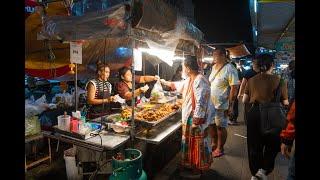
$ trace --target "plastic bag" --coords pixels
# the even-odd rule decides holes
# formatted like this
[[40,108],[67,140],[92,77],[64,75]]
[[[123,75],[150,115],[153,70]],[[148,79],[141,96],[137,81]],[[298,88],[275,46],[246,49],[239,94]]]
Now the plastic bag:
[[40,114],[48,108],[48,104],[46,102],[46,97],[44,94],[43,96],[35,101],[33,100],[32,95],[31,99],[27,99],[25,102],[25,117],[28,118],[29,118],[36,115]]
[[56,109],[57,107],[57,105],[52,103],[50,103],[49,105],[48,103],[48,108],[51,109]]
[[155,84],[151,92],[151,98],[155,100],[160,99],[164,97],[164,94],[162,86],[160,80],[158,80]]
[[44,126],[51,127],[52,125],[51,119],[44,114],[44,116],[43,114],[40,118],[40,122],[41,126]]
[[36,100],[35,103],[37,105],[43,104],[46,103],[46,97],[44,94],[43,96]]
[[125,104],[126,103],[125,99],[122,98],[118,95],[120,94],[118,94],[113,97],[115,98],[114,102],[119,102],[121,104]]
[[37,116],[32,116],[30,117],[26,117],[25,120],[25,136],[28,136],[37,134],[41,132],[40,122]]
[[57,106],[68,107],[73,106],[74,102],[73,97],[74,96],[69,93],[65,93],[65,92],[61,94],[56,94],[52,99],[52,103],[58,104],[57,105]]
[[[77,94],[76,99],[77,97],[77,102],[80,103],[80,95],[84,94],[85,96],[86,92],[85,90],[78,87],[77,90]],[[71,97],[72,99],[71,98],[72,104],[75,104],[75,88],[72,88],[71,93]]]
[[41,107],[30,104],[25,104],[25,117],[31,117],[42,113],[43,111],[43,109]]

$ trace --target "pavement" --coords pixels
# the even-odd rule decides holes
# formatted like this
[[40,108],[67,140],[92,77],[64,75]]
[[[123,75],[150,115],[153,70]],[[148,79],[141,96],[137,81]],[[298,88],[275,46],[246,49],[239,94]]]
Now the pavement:
[[[214,158],[214,160],[209,171],[202,175],[200,179],[207,180],[205,179],[226,180],[250,180],[251,174],[249,169],[246,136],[246,127],[244,123],[243,116],[243,108],[242,104],[239,104],[239,115],[238,119],[239,125],[227,127],[228,135],[227,141],[225,147],[225,155],[218,158]],[[180,154],[177,154],[174,159],[171,160],[166,167],[161,170],[155,177],[154,180],[169,180],[182,179],[179,174],[176,167],[180,159]],[[288,172],[288,168],[289,160],[286,159],[279,153],[276,159],[274,171],[268,176],[268,180],[285,180],[287,176]]]

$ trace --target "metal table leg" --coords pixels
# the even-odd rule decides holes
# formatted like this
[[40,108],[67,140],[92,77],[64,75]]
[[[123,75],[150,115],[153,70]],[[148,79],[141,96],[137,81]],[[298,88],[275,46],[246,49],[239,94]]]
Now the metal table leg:
[[60,140],[58,140],[57,147],[56,148],[56,152],[58,152],[58,151]]
[[50,138],[48,138],[48,143],[49,153],[49,157],[50,165],[52,163],[52,159],[51,148]]

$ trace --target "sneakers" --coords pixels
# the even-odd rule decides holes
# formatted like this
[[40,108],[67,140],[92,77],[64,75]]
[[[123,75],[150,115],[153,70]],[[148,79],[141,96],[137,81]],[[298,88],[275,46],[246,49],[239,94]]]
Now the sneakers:
[[259,180],[256,176],[252,176],[251,179],[252,180]]
[[256,172],[256,177],[257,177],[262,180],[267,180],[267,178],[266,171],[262,169],[259,169],[257,173]]

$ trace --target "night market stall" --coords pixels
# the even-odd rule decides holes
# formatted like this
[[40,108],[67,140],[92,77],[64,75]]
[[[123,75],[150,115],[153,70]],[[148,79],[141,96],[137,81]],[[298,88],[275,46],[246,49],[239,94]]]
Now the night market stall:
[[[60,6],[63,15],[49,14],[52,2],[39,7],[36,12],[26,19],[26,26],[30,27],[26,37],[30,39],[26,54],[26,73],[31,75],[49,78],[74,77],[76,86],[77,78],[88,77],[96,71],[95,63],[99,60],[110,65],[111,72],[125,66],[131,66],[133,91],[135,86],[135,71],[142,71],[142,61],[146,60],[156,64],[162,61],[172,66],[174,60],[183,59],[186,54],[196,55],[204,34],[169,5],[161,1],[135,1],[122,3],[103,9],[83,13],[79,16],[72,15],[72,7],[65,2],[61,8],[61,3],[55,2],[56,7]],[[142,152],[146,172],[149,177],[153,176],[155,171],[161,169],[179,150],[181,119],[181,104],[180,95],[174,92],[167,92],[162,89],[159,81],[153,87],[150,98],[142,97],[138,102],[132,97],[131,106],[123,104],[123,99],[118,98],[119,106],[107,115],[92,119],[85,119],[85,112],[78,108],[78,100],[74,100],[75,112],[58,115],[58,125],[54,126],[54,132],[42,132],[47,137],[96,151],[102,152],[100,157],[104,156],[104,160],[98,165],[96,174],[103,164],[106,165],[117,152],[126,147],[136,148]],[[73,54],[77,50],[81,51],[81,58]],[[172,147],[171,151],[166,151],[168,144]],[[129,54],[120,57],[121,52]],[[75,88],[75,95],[79,89]],[[34,46],[33,42],[39,46]],[[82,175],[87,174],[83,171]]]

